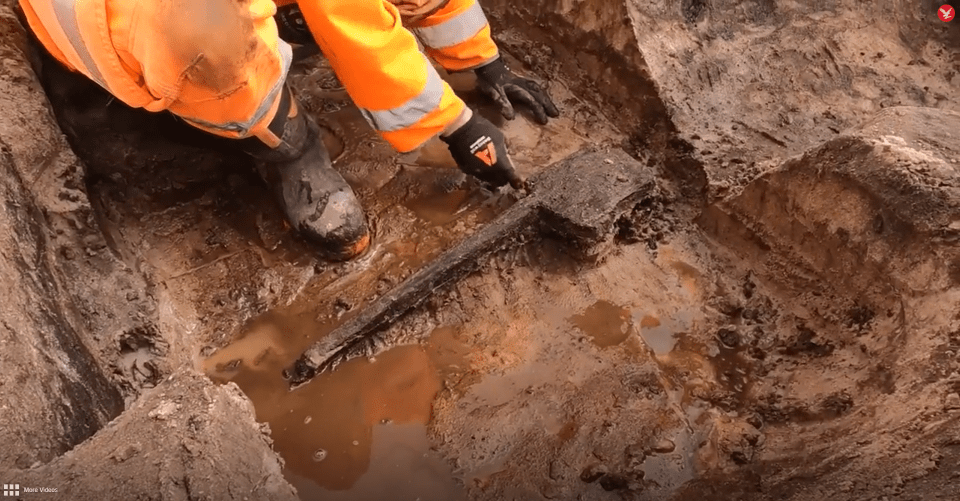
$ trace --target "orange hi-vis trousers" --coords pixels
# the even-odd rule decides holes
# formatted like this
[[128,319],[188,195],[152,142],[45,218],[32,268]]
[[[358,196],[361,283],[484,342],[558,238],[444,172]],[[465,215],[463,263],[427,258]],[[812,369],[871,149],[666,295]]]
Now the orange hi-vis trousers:
[[[280,142],[267,128],[275,115],[292,57],[292,48],[279,37],[273,16],[278,5],[295,3],[289,0],[19,0],[31,29],[50,53],[68,67],[89,77],[127,105],[154,111],[170,111],[196,127],[221,136],[235,138],[258,137],[272,147]],[[428,0],[300,0],[299,5],[310,29],[344,86],[369,123],[398,151],[407,152],[417,148],[458,118],[466,106],[445,83],[416,44],[419,38],[427,54],[449,71],[460,71],[483,65],[499,56],[486,17],[476,0],[450,0],[437,10],[405,26],[396,4]]]

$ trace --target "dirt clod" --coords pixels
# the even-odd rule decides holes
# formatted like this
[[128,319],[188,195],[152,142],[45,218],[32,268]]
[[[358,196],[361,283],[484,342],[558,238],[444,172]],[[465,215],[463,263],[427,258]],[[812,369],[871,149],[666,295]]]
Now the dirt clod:
[[627,446],[624,452],[624,463],[629,470],[637,472],[642,465],[647,455],[647,450],[642,444],[633,444],[628,446]]
[[[184,499],[198,496],[190,491],[200,486],[209,493],[237,492],[244,493],[250,498],[293,501],[298,498],[281,473],[281,463],[271,450],[267,437],[253,419],[253,408],[235,385],[217,386],[201,375],[191,371],[181,371],[167,378],[155,388],[147,391],[136,405],[96,436],[50,464],[18,473],[19,482],[26,485],[59,486],[58,494],[67,499],[90,501],[101,499],[154,499],[160,486],[157,479],[169,479],[163,487],[171,498]],[[230,458],[228,469],[219,459]]]
[[589,465],[582,470],[579,477],[581,481],[588,483],[592,483],[600,479],[608,473],[608,469],[605,465],[597,463]]
[[621,475],[613,473],[608,473],[599,478],[599,485],[606,491],[614,491],[625,490],[630,487],[630,481],[625,477]]
[[956,393],[952,393],[946,396],[944,403],[944,408],[947,410],[956,410],[960,409],[960,394]]
[[737,348],[740,344],[740,333],[734,328],[726,327],[718,330],[717,334],[718,338],[723,345],[730,349]]

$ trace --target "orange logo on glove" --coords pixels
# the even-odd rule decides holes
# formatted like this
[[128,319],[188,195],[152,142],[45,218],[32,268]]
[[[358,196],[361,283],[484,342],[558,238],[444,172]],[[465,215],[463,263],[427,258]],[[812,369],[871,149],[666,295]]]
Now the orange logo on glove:
[[493,141],[487,143],[484,148],[480,150],[475,152],[474,155],[482,161],[489,166],[493,166],[497,161],[497,156],[495,147]]

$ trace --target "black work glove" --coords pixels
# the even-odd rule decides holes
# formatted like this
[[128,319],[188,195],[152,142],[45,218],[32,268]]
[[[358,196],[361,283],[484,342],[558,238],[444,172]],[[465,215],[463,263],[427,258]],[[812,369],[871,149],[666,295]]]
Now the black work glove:
[[447,144],[453,157],[462,171],[494,187],[509,184],[518,190],[523,187],[523,181],[517,174],[507,152],[504,136],[499,129],[475,111],[471,118],[463,125],[448,136],[440,139]]
[[513,106],[513,102],[529,107],[540,124],[546,124],[549,117],[555,118],[559,116],[559,111],[549,95],[543,87],[535,81],[516,75],[508,68],[501,55],[495,60],[475,70],[478,80],[478,88],[500,105],[502,115],[509,120],[514,119],[516,114]]
[[301,45],[316,45],[315,40],[305,21],[302,12],[297,4],[289,4],[278,8],[274,18],[276,22],[280,38],[286,42]]

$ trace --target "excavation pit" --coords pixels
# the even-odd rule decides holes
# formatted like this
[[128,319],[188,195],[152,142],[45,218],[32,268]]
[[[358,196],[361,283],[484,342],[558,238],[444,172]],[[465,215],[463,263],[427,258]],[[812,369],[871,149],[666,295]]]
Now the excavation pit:
[[356,317],[442,253],[478,232],[522,200],[510,192],[490,194],[456,171],[441,142],[399,157],[372,133],[344,94],[329,85],[331,73],[319,56],[297,64],[293,86],[326,130],[326,141],[375,222],[376,247],[359,262],[334,265],[317,260],[284,224],[263,183],[227,141],[214,145],[169,117],[127,110],[97,88],[53,68],[28,65],[25,39],[7,3],[1,5],[0,137],[3,199],[0,271],[9,291],[0,297],[0,340],[4,345],[0,383],[0,474],[23,485],[52,485],[68,499],[148,498],[379,499],[386,494],[425,499],[841,499],[953,499],[959,445],[960,349],[958,227],[958,25],[939,22],[927,1],[884,3],[869,7],[847,3],[575,1],[514,5],[492,0],[483,4],[512,67],[547,79],[564,115],[541,129],[525,116],[504,122],[464,76],[445,75],[463,96],[504,130],[521,173],[530,178],[582,148],[621,150],[653,172],[658,189],[617,222],[612,244],[595,263],[575,258],[557,235],[527,235],[476,263],[477,270],[449,283],[383,329],[395,341],[371,361],[355,359],[291,392],[279,373],[312,344]]

